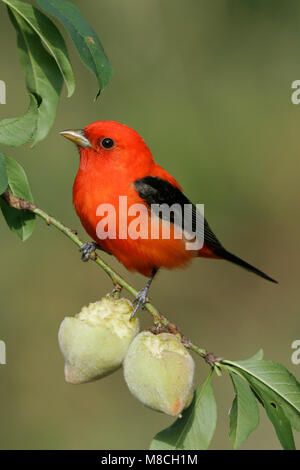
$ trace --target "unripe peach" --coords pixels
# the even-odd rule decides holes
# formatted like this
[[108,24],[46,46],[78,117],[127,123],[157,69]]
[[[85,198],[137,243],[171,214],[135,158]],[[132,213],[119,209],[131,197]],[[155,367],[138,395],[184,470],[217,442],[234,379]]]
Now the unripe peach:
[[151,408],[173,416],[178,415],[192,402],[193,395],[194,361],[186,349],[175,335],[167,333],[163,333],[155,335],[148,331],[144,331],[137,335],[131,344],[126,355],[124,362],[124,374],[126,382],[133,395],[145,405]]
[[133,310],[132,303],[126,299],[113,299],[108,295],[100,300],[82,308],[81,312],[73,317],[66,317],[61,324],[58,335],[60,348],[65,360],[65,381],[75,384],[87,382],[98,379],[111,373],[120,367],[130,344],[133,339],[139,331],[139,323],[137,318],[130,320],[130,316]]

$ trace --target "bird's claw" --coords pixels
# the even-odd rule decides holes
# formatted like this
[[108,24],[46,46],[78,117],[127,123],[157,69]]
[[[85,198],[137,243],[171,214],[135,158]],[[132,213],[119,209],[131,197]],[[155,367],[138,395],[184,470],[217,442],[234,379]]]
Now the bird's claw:
[[95,242],[85,242],[79,249],[81,256],[82,261],[86,262],[90,259],[92,254],[94,253],[98,246]]
[[139,308],[142,307],[143,311],[145,308],[145,304],[146,306],[147,300],[148,289],[149,288],[145,287],[139,291],[134,301],[135,306],[133,311],[130,317],[130,319],[134,318]]

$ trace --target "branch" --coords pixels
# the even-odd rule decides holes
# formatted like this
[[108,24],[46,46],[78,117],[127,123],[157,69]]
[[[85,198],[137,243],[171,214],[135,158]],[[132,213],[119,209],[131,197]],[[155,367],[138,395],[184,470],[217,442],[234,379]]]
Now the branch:
[[[41,209],[31,202],[15,196],[7,190],[3,193],[2,197],[10,207],[20,210],[28,210],[36,215],[46,221],[47,225],[52,225],[68,237],[73,243],[79,247],[81,247],[84,243],[77,235],[77,231],[71,229],[46,212]],[[221,360],[212,354],[192,343],[189,339],[185,337],[176,325],[172,323],[154,307],[155,306],[148,301],[145,305],[146,309],[153,318],[155,326],[151,330],[155,335],[163,331],[168,331],[173,334],[177,335],[185,346],[199,355],[206,360],[209,365],[213,366]],[[93,261],[105,271],[111,279],[115,287],[114,292],[117,296],[123,288],[136,298],[138,291],[128,283],[114,270],[100,258],[98,254],[94,253],[90,259]]]

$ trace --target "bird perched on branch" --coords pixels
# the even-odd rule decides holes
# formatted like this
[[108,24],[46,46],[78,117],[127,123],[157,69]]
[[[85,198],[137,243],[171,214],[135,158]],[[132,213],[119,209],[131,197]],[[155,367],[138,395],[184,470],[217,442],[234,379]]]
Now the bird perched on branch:
[[[82,129],[62,131],[60,134],[77,145],[80,156],[80,162],[73,188],[73,204],[84,228],[94,241],[86,243],[80,248],[83,260],[88,260],[95,249],[99,248],[113,255],[129,270],[138,272],[150,278],[147,284],[137,295],[134,315],[140,306],[144,307],[152,280],[160,268],[170,269],[187,266],[195,257],[202,257],[227,260],[244,268],[271,282],[277,282],[266,274],[226,250],[212,231],[205,218],[194,234],[195,222],[199,213],[196,206],[190,202],[175,179],[154,161],[151,152],[139,134],[129,127],[114,121],[97,121]],[[184,210],[187,206],[192,222],[191,232],[200,242],[199,247],[187,248],[187,234],[183,219],[176,216],[180,209]],[[161,212],[155,213],[151,207],[163,205],[174,208],[170,221],[166,220]],[[129,208],[136,208],[137,203],[140,210],[144,209],[143,217],[139,219],[140,224],[147,222],[145,227],[139,227],[141,236],[136,236],[137,231],[136,212],[130,212]],[[135,236],[130,236],[128,229],[131,223],[135,223]],[[170,237],[163,237],[163,230],[167,223]],[[110,209],[114,209],[114,215],[106,216]],[[120,201],[124,202],[124,197],[127,204],[121,207]],[[156,234],[152,236],[153,225]]]

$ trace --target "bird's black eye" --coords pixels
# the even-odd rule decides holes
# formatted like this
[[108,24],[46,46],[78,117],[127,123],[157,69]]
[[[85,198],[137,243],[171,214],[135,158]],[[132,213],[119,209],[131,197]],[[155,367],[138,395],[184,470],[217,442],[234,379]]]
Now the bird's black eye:
[[104,138],[101,142],[101,146],[106,149],[111,149],[114,145],[114,141],[110,138]]

